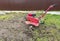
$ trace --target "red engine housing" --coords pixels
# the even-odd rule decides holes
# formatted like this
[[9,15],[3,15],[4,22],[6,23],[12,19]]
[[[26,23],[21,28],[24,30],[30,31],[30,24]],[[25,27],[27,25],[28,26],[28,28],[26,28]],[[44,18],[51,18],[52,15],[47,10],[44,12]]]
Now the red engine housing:
[[39,26],[39,19],[32,16],[32,14],[28,14],[26,17],[27,22],[26,20],[25,22],[26,24],[30,24],[35,26]]

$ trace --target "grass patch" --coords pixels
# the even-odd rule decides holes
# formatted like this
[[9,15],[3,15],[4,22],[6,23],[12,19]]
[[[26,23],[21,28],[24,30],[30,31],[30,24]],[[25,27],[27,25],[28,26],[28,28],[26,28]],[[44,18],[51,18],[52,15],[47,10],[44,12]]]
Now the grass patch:
[[[38,36],[40,32],[37,31],[37,32],[35,31],[36,33],[35,33],[36,35],[35,35],[37,37],[37,41],[60,41],[60,33],[59,33],[60,32],[60,15],[56,15],[56,14],[47,14],[47,15],[45,15],[45,17],[43,18],[43,21],[45,21],[45,24],[47,26],[48,29],[45,28],[43,30],[41,29],[42,32],[44,30],[44,33],[42,34],[43,37],[41,37],[40,38]],[[37,17],[42,14],[37,13]],[[49,32],[50,34],[46,34],[46,30],[47,30],[47,32]],[[40,28],[42,28],[41,26]],[[56,27],[55,29],[54,27]],[[45,29],[47,29],[45,30]],[[37,34],[38,34],[38,35]],[[50,36],[51,35],[51,36]]]
[[20,12],[19,13],[13,12],[9,12],[11,13],[7,13],[3,15],[0,15],[0,20],[8,20],[15,17],[21,17],[25,16],[25,14]]
[[47,14],[45,17],[45,23],[48,25],[55,24],[59,30],[60,28],[60,21],[59,23],[60,19],[60,15],[54,15],[56,14],[50,15],[52,14]]

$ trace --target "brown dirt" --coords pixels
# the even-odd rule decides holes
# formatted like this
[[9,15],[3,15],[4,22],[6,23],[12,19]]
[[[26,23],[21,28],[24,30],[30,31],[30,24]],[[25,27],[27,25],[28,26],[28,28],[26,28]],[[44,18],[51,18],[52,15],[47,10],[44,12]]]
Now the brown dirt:
[[24,32],[27,31],[26,25],[20,21],[24,20],[23,17],[19,17],[15,16],[15,17],[9,20],[0,20],[0,40],[5,41],[30,41],[31,39],[31,38],[27,36]]
[[[40,27],[33,30],[37,30],[38,34],[33,31],[31,31],[29,30],[27,25],[25,24],[24,24],[23,20],[24,22],[24,17],[22,15],[22,17],[14,15],[15,17],[11,19],[7,20],[0,20],[0,41],[34,41],[38,38],[48,37],[47,38],[47,39],[50,38],[51,40],[52,41],[56,41],[53,39],[55,39],[53,35],[52,35],[50,31],[54,29],[54,30],[58,31],[56,29],[56,26],[55,25],[47,26],[44,24],[40,24]],[[36,34],[37,34],[37,35],[36,36]],[[49,41],[50,41],[50,40],[49,39]],[[58,41],[58,40],[57,39],[57,41]]]

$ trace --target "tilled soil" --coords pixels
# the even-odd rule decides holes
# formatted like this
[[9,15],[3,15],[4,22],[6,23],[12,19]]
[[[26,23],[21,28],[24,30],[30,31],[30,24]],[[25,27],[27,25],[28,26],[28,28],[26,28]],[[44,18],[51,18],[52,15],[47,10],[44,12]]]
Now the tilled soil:
[[9,20],[0,20],[0,40],[3,41],[29,41],[29,37],[23,32],[27,30],[25,25],[26,24],[22,23],[23,18],[15,17]]
[[[28,29],[28,26],[24,23],[24,17],[18,17],[18,16],[15,16],[14,18],[8,20],[0,20],[0,41],[37,41],[37,38],[43,38],[43,37],[46,37],[48,39],[49,38],[50,40],[47,41],[55,41],[55,40],[58,41],[52,33],[50,32],[51,30],[56,30],[56,32],[54,32],[58,34],[59,33],[60,34],[59,32],[57,32],[58,30],[57,30],[55,25],[52,25],[52,26],[46,26],[43,24],[42,25],[40,24],[39,28],[34,28],[34,30],[31,31],[31,30]],[[37,32],[34,32],[34,30],[37,30]],[[38,33],[38,34],[37,33]],[[36,34],[37,34],[37,35]]]

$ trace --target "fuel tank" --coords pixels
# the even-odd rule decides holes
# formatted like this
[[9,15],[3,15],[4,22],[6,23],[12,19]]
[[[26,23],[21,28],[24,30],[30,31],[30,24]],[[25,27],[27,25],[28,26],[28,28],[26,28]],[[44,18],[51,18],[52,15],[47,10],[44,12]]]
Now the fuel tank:
[[50,9],[54,11],[59,11],[60,9],[60,0],[0,0],[0,10],[46,10],[49,6],[53,4],[57,4],[54,8]]

